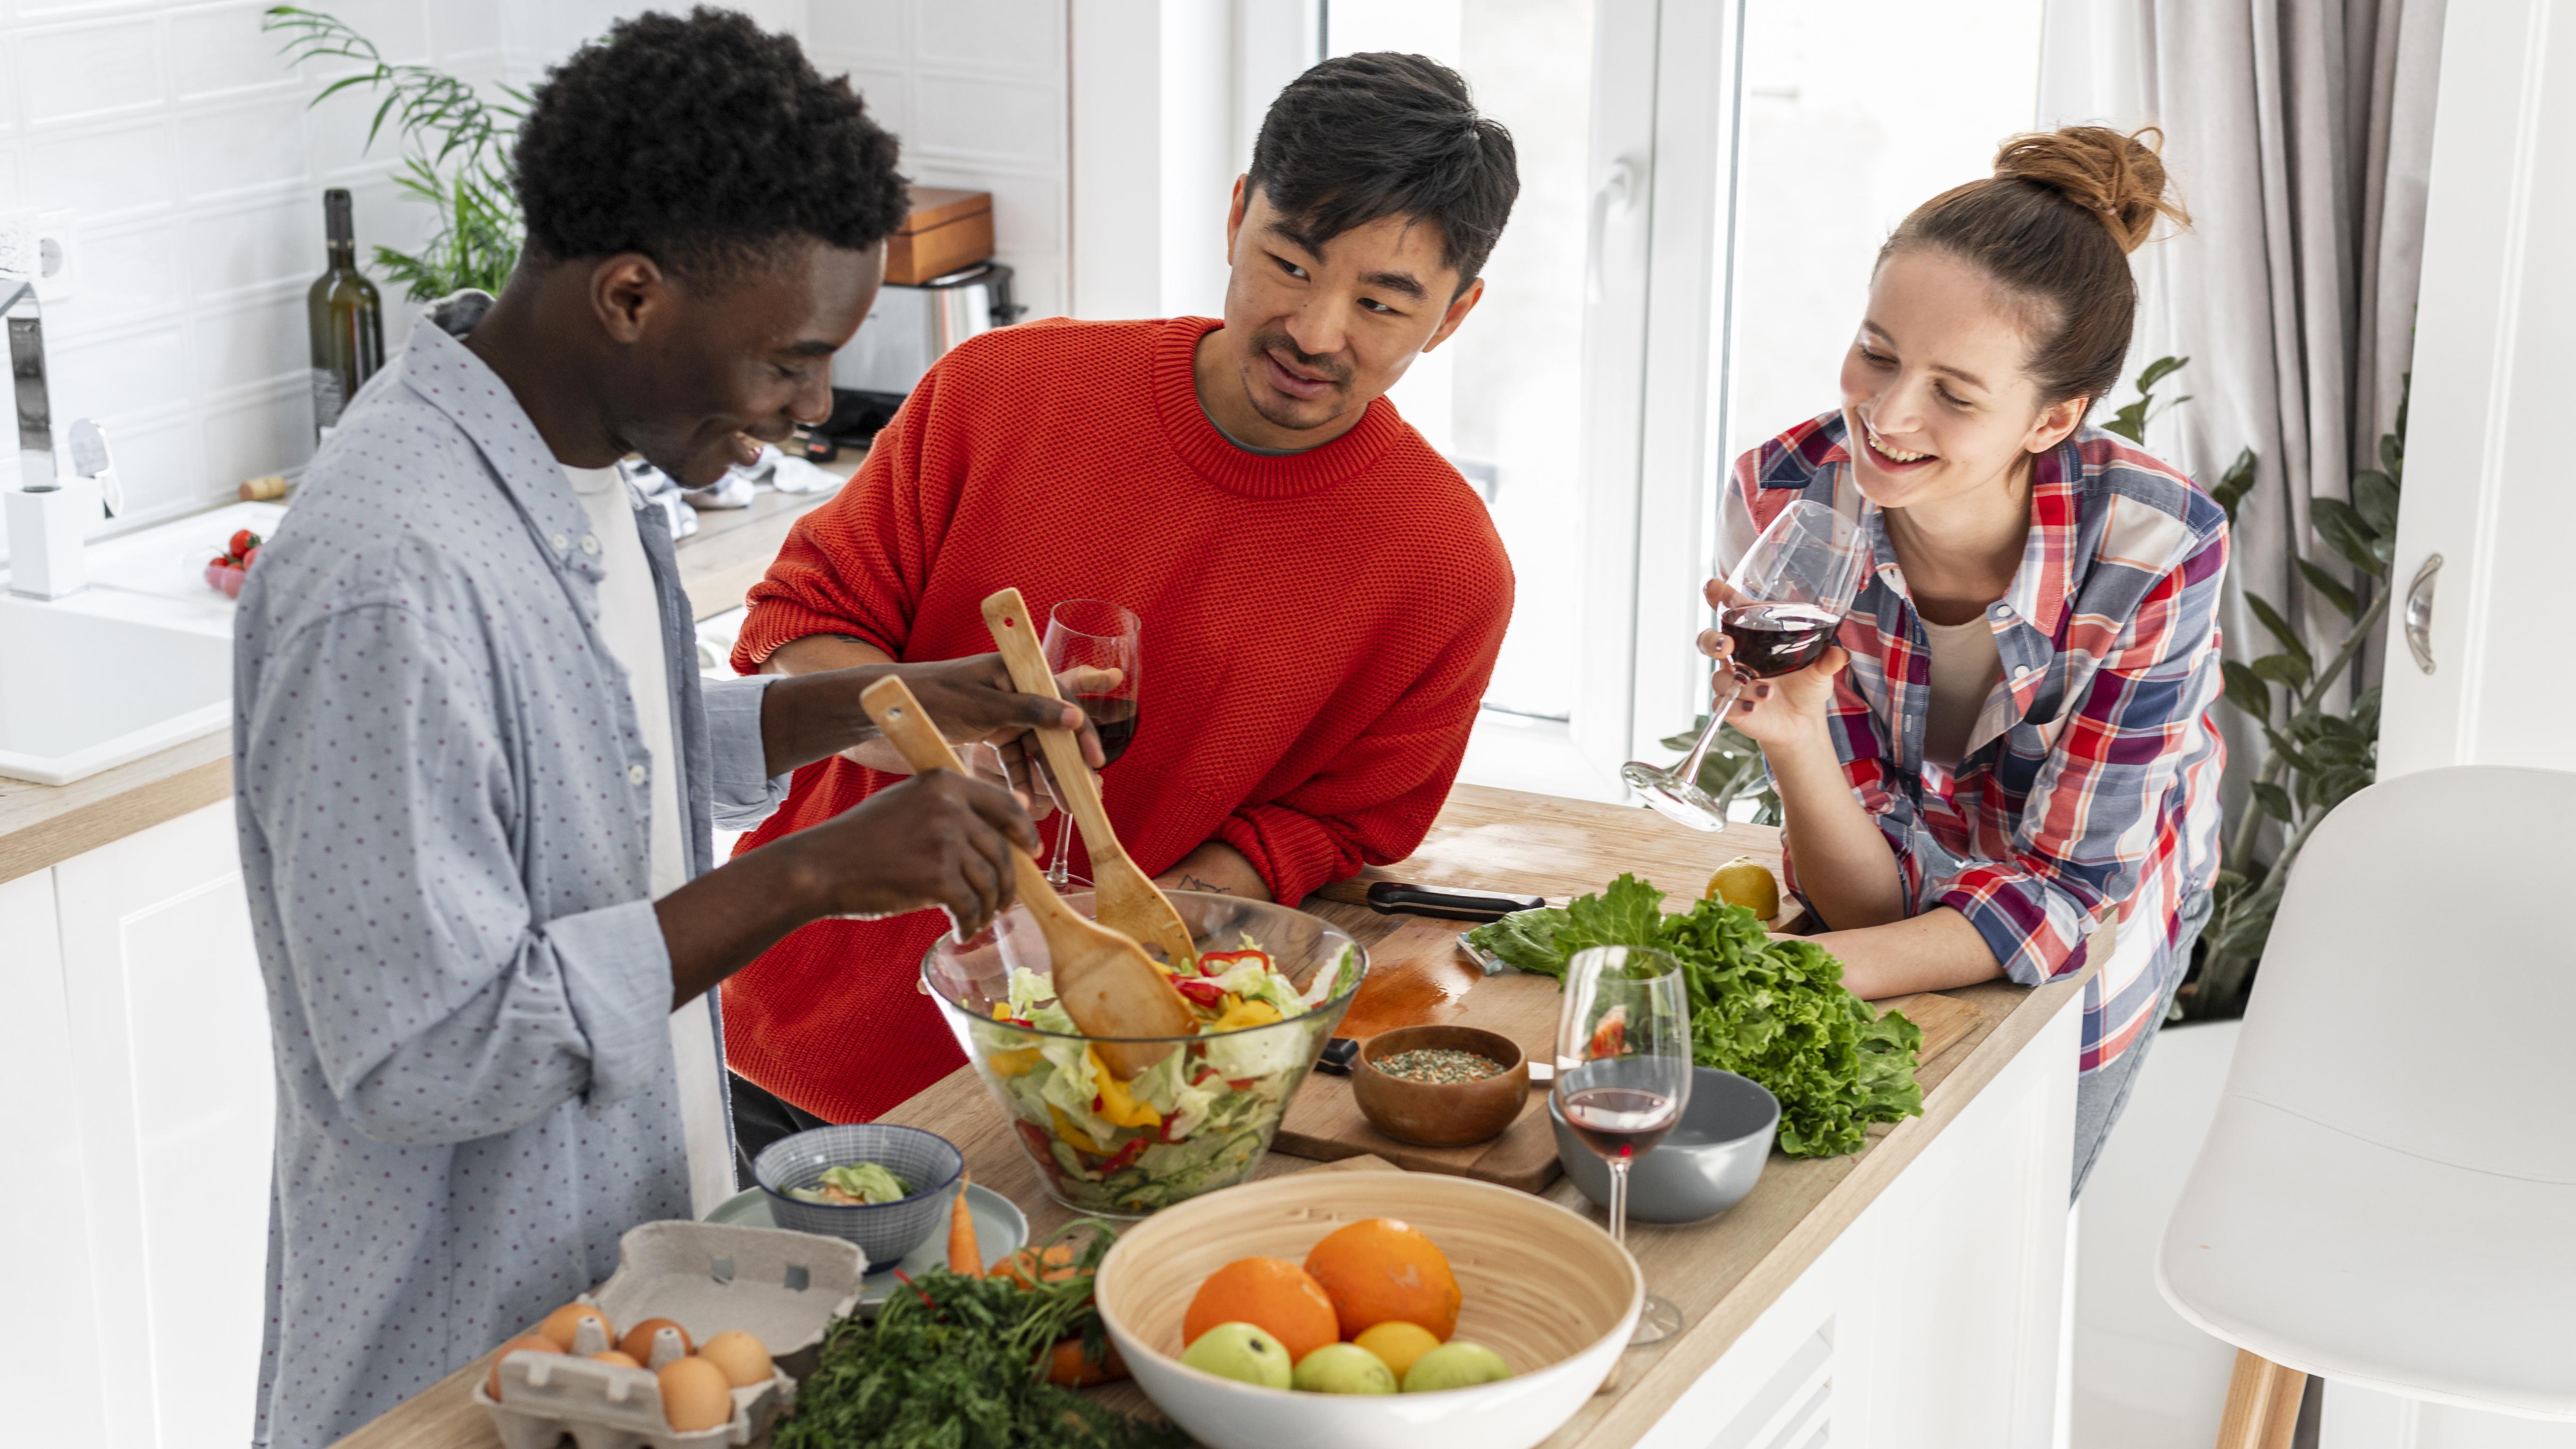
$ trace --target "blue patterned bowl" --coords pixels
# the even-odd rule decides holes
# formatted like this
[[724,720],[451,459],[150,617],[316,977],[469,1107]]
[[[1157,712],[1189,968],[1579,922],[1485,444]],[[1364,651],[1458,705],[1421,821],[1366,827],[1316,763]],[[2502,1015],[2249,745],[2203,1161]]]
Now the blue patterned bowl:
[[[773,1217],[779,1228],[840,1238],[856,1245],[872,1265],[897,1263],[929,1237],[941,1221],[963,1170],[962,1153],[949,1140],[925,1130],[889,1124],[851,1124],[815,1128],[779,1140],[760,1153],[752,1165],[756,1183],[770,1198]],[[789,1195],[791,1190],[819,1186],[826,1169],[863,1162],[878,1163],[914,1189],[909,1196],[889,1204],[849,1206],[808,1202]]]

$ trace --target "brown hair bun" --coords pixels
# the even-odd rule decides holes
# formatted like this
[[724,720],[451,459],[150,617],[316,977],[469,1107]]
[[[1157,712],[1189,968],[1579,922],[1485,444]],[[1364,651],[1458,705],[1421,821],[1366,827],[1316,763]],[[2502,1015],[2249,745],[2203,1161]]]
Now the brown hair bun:
[[2189,219],[2179,201],[2167,198],[2168,179],[2158,152],[2145,138],[2163,139],[2154,126],[2127,135],[2095,125],[2013,136],[1998,151],[1993,176],[1954,188],[1916,207],[1882,247],[1878,262],[1911,247],[1935,248],[1980,267],[2006,293],[2026,303],[2031,353],[2024,370],[2035,382],[2043,408],[2080,396],[2089,405],[2114,387],[2131,339],[2138,293],[2127,255],[2150,236],[2160,216],[2186,227]]
[[2052,132],[2018,134],[2006,140],[1996,155],[1992,171],[1997,179],[2021,180],[2046,187],[2100,218],[2124,253],[2134,252],[2150,235],[2159,216],[2188,228],[2189,218],[2179,200],[2168,200],[2169,181],[2157,149],[2164,137],[2159,127],[2149,126],[2127,135],[2101,126],[2071,126]]

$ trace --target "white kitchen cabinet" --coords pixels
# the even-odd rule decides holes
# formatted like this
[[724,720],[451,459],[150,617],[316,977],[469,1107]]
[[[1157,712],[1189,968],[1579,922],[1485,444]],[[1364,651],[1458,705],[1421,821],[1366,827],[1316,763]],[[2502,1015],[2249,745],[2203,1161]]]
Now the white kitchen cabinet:
[[28,1295],[0,1315],[0,1343],[34,1345],[35,1361],[89,1392],[47,1395],[48,1413],[70,1418],[36,1440],[131,1449],[191,1449],[248,1442],[261,1343],[274,1088],[265,1002],[239,872],[231,803],[227,800],[0,886],[0,930],[9,947],[0,977],[9,1007],[0,1013],[0,1140],[9,1149],[13,1274],[26,1273]]
[[1910,1449],[2048,1449],[2053,1440],[2063,1298],[2079,1010],[2063,1008],[1676,1402],[1638,1443],[1646,1449],[1809,1449],[1823,1445],[1901,1446]]

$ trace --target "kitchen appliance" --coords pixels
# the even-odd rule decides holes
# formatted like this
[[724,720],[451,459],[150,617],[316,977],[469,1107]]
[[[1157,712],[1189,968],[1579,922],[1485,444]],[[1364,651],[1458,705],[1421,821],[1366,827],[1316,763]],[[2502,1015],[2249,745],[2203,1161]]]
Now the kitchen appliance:
[[834,414],[817,432],[840,444],[864,442],[883,426],[928,368],[949,349],[978,334],[1011,323],[1025,310],[1011,303],[1011,267],[986,260],[917,285],[886,283],[858,333],[833,358],[831,369]]

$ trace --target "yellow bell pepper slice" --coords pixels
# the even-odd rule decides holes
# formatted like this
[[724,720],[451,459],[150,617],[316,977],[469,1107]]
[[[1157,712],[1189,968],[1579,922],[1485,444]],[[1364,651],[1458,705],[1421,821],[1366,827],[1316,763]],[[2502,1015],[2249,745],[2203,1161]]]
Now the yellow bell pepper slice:
[[1106,1150],[1066,1116],[1060,1108],[1050,1103],[1048,1109],[1059,1138],[1081,1151],[1097,1156],[1106,1155]]
[[1163,1118],[1150,1104],[1135,1097],[1129,1084],[1120,1081],[1103,1066],[1093,1048],[1086,1048],[1094,1073],[1096,1100],[1094,1110],[1103,1118],[1121,1127],[1138,1128],[1159,1126]]
[[1283,1019],[1275,1006],[1264,1000],[1254,999],[1236,1002],[1218,1018],[1209,1029],[1213,1031],[1230,1031],[1270,1024]]
[[1032,1071],[1044,1059],[1041,1050],[1036,1046],[998,1052],[987,1058],[988,1067],[998,1076],[1006,1078],[1016,1077]]

